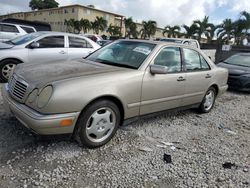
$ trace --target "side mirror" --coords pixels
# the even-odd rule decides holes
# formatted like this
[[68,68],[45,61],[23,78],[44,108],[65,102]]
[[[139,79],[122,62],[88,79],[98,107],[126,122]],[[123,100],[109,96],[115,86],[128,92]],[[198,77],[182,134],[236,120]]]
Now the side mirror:
[[168,72],[168,67],[159,65],[150,65],[150,72],[153,74],[167,74]]
[[37,48],[39,48],[40,44],[37,42],[32,42],[30,45],[31,50],[32,49]]

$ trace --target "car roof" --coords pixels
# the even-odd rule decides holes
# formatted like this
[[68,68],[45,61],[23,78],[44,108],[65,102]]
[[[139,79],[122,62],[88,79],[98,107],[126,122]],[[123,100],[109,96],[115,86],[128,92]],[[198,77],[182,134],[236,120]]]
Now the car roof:
[[181,44],[173,42],[157,41],[150,40],[136,39],[120,39],[117,41],[131,41],[140,42],[153,44],[157,45],[166,46],[181,47],[193,49],[197,50],[199,48],[194,47],[190,45]]
[[174,40],[185,41],[183,40],[188,41],[198,41],[196,39],[182,38],[161,38],[160,40],[164,39],[162,40],[167,39]]
[[0,22],[0,25],[3,25],[1,24],[6,25],[19,26],[25,27],[34,28],[33,26],[25,25],[20,24],[16,24],[4,22]]
[[237,53],[233,55],[236,55],[249,56],[250,56],[250,53],[244,52],[246,53]]
[[66,35],[71,36],[84,37],[83,35],[76,34],[63,32],[49,31],[39,31],[36,33],[40,33],[46,35],[58,35],[56,34],[61,35]]

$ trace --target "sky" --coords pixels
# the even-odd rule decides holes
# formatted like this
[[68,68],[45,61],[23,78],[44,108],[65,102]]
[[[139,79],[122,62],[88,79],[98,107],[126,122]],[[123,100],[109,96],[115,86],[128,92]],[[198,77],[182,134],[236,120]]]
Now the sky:
[[[193,20],[202,19],[205,15],[209,15],[209,21],[215,24],[219,24],[226,18],[230,18],[234,20],[238,19],[240,16],[240,12],[244,10],[250,12],[250,0],[56,0],[61,6],[73,4],[94,5],[96,8],[124,15],[124,16],[128,17],[132,16],[135,21],[140,22],[144,20],[156,20],[159,27],[164,27],[167,25],[181,25],[185,24],[190,25]],[[29,0],[0,0],[0,15],[10,13],[21,11],[29,11]]]

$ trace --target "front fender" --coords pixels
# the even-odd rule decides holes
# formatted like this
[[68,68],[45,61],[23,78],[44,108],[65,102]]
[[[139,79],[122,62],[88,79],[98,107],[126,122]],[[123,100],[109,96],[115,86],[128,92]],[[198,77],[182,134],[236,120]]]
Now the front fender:
[[45,113],[56,113],[77,112],[81,111],[91,102],[98,98],[106,96],[112,96],[120,100],[124,108],[125,118],[133,116],[139,114],[139,107],[128,108],[128,104],[136,103],[140,102],[141,94],[141,86],[142,82],[143,72],[137,70],[126,73],[120,73],[108,75],[100,75],[83,77],[73,79],[63,80],[52,84],[54,89],[53,90],[53,94],[47,106],[39,110]]

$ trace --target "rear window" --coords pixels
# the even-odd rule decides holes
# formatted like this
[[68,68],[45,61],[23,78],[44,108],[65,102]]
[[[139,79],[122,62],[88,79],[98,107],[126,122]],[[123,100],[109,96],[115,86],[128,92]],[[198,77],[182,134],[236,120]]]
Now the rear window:
[[35,32],[33,28],[23,26],[19,26],[27,33],[30,33]]
[[89,42],[82,38],[74,37],[69,37],[69,47],[72,48],[92,48],[92,46]]
[[4,32],[19,33],[18,28],[17,30],[16,26],[11,25],[1,24],[0,27],[0,31],[3,32]]

